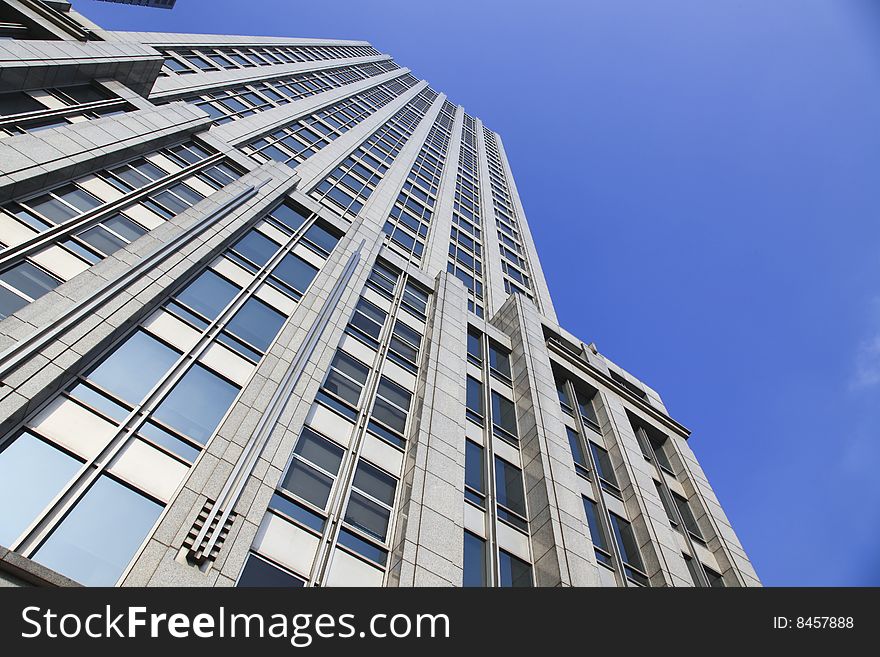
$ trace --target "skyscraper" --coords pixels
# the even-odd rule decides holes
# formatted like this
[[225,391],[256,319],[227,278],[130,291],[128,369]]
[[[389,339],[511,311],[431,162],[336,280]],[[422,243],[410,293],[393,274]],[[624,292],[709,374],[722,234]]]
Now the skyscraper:
[[366,42],[104,31],[60,2],[0,0],[5,39],[0,45],[0,515],[0,582],[138,586],[339,586],[759,586],[759,581],[689,446],[687,429],[671,417],[657,392],[559,325],[500,135]]

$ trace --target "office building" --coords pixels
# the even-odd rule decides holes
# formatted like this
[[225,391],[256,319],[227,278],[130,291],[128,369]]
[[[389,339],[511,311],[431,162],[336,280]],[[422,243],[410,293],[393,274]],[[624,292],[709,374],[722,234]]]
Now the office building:
[[61,2],[0,1],[0,196],[0,581],[10,584],[156,586],[752,586],[760,583],[689,445],[687,429],[671,417],[656,391],[559,325],[501,137],[482,121],[366,42],[105,31]]

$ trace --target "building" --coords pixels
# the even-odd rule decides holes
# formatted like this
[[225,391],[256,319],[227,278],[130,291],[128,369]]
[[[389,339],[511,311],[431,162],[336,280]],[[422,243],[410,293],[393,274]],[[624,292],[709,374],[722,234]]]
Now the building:
[[156,8],[172,9],[174,7],[176,0],[99,0],[105,2],[112,2],[122,4],[126,4],[144,6]]
[[559,326],[502,140],[474,116],[366,42],[104,31],[60,2],[1,0],[3,27],[13,37],[0,43],[0,316],[0,579],[8,583],[144,586],[322,585],[411,586],[756,586],[760,583],[689,446],[688,430],[670,416],[657,392]]

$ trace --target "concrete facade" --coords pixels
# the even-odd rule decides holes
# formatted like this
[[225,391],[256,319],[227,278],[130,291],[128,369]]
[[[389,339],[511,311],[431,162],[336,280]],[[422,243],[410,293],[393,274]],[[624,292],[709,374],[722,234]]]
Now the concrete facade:
[[365,42],[104,31],[59,1],[0,0],[12,39],[0,45],[0,585],[245,586],[760,586],[758,578],[688,444],[689,431],[670,416],[657,392],[560,327],[500,135]]

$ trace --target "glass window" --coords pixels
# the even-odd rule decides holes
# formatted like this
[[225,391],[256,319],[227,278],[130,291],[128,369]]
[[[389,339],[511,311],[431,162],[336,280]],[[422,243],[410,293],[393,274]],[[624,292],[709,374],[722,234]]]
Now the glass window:
[[506,380],[511,380],[510,358],[508,353],[490,342],[489,345],[489,361],[490,367],[495,374],[499,375]]
[[691,535],[701,541],[703,541],[703,536],[689,503],[686,499],[672,491],[673,499],[685,526]]
[[491,395],[493,424],[496,429],[501,429],[502,436],[515,439],[517,435],[517,430],[515,406],[509,399],[492,390]]
[[378,504],[356,491],[352,489],[346,511],[345,521],[355,527],[381,541],[385,540],[390,517],[390,510]]
[[532,580],[531,567],[528,563],[500,549],[499,554],[500,580],[499,585],[502,587],[529,587],[533,586]]
[[521,470],[496,456],[495,461],[495,472],[496,498],[499,505],[503,506],[521,516],[526,517],[525,497]]
[[10,441],[0,454],[0,545],[9,546],[27,526],[45,507],[78,470],[82,464],[77,460],[28,433],[24,433],[14,441]]
[[662,442],[651,439],[652,446],[654,454],[660,467],[671,473],[675,472],[665,452],[665,441]]
[[60,280],[27,261],[23,261],[0,274],[0,280],[31,298],[35,299],[52,290],[60,284]]
[[306,459],[326,471],[335,475],[337,474],[343,457],[344,450],[340,447],[316,433],[308,427],[304,427],[295,449],[294,453]]
[[[610,547],[604,524],[601,522],[599,509],[597,503],[583,496],[583,503],[591,536],[594,547],[599,549],[607,553],[610,552]],[[610,563],[610,556],[606,554],[599,560],[605,563]]]
[[695,587],[704,587],[705,585],[700,575],[700,572],[694,560],[690,556],[682,554],[684,559],[693,583]]
[[585,423],[594,427],[598,427],[599,423],[594,409],[592,396],[587,397],[582,391],[576,391],[576,395],[579,411]]
[[631,566],[639,570],[643,570],[643,565],[638,546],[631,524],[627,521],[611,512],[610,517],[612,530],[615,536],[616,543],[622,559],[626,565]]
[[119,235],[130,242],[135,240],[147,232],[144,228],[129,219],[123,215],[118,214],[104,221],[103,225],[109,228]]
[[154,412],[153,416],[157,419],[203,444],[207,442],[239,391],[239,387],[221,378],[202,365],[196,364],[182,378]]
[[288,228],[292,231],[298,230],[306,220],[307,217],[302,214],[286,203],[280,205],[270,213],[273,218]]
[[293,459],[285,475],[280,484],[281,487],[322,509],[326,506],[333,483],[333,479],[302,461],[298,459]]
[[0,116],[7,116],[38,111],[45,111],[46,107],[28,94],[20,91],[15,91],[0,94]]
[[297,588],[305,586],[304,580],[270,563],[264,559],[254,554],[250,553],[237,583],[236,587],[264,587]]
[[338,242],[338,238],[328,230],[316,223],[304,233],[304,238],[316,246],[327,254],[333,250]]
[[104,474],[93,485],[34,555],[36,561],[88,586],[111,586],[116,582],[162,511],[162,506]]
[[378,420],[402,435],[405,430],[407,415],[412,394],[383,376],[377,391],[377,395],[372,414],[373,418]]
[[566,430],[571,452],[576,469],[581,474],[588,475],[589,467],[581,442],[580,437],[574,430],[566,426]]
[[246,258],[258,266],[263,266],[276,253],[280,246],[276,243],[255,230],[252,230],[239,241],[232,248],[236,253]]
[[482,418],[484,414],[483,406],[482,383],[468,375],[467,380],[467,389],[466,402],[467,410],[476,416],[475,418],[478,422],[482,422]]
[[292,254],[287,254],[273,270],[272,275],[300,293],[304,293],[318,272],[318,269],[297,256]]
[[484,465],[483,448],[479,445],[466,439],[465,485],[477,493],[479,493],[475,501],[482,505],[484,493]]
[[194,310],[210,320],[214,320],[240,290],[238,286],[232,283],[210,270],[206,270],[201,274],[183,290],[176,295],[176,300]]
[[29,303],[24,298],[16,294],[4,287],[0,286],[0,319],[4,319]]
[[105,255],[109,255],[126,246],[126,242],[108,231],[102,225],[96,225],[78,234],[79,238]]
[[258,299],[252,297],[245,303],[228,324],[226,328],[234,334],[260,350],[264,352],[275,338],[285,321],[286,317]]
[[486,569],[486,544],[483,539],[465,530],[464,535],[463,587],[485,587],[487,584]]
[[369,368],[344,352],[337,351],[324,383],[324,389],[340,397],[354,406],[358,404],[363,385],[369,372]]
[[658,494],[660,498],[670,524],[674,527],[678,528],[678,520],[677,515],[674,509],[674,504],[670,498],[670,496],[665,487],[655,481],[654,483]]
[[364,461],[360,461],[354,478],[353,485],[361,491],[382,502],[388,505],[393,504],[396,487],[396,482],[394,478],[375,467]]
[[704,573],[705,573],[711,587],[716,588],[725,588],[724,581],[722,575],[709,568],[704,565],[703,567]]
[[140,403],[160,378],[163,377],[181,354],[141,331],[136,331],[88,375],[88,379],[118,397],[133,404]]
[[599,478],[617,488],[617,481],[609,454],[606,450],[595,443],[591,441],[589,444]]
[[557,394],[562,408],[566,413],[573,415],[574,411],[569,395],[567,381],[563,379],[556,381]]
[[387,313],[364,298],[360,298],[356,306],[350,322],[351,326],[355,327],[368,336],[373,341],[378,340],[383,325],[387,317]]
[[469,330],[467,334],[467,352],[469,360],[478,365],[482,365],[482,340],[480,335],[472,330]]

